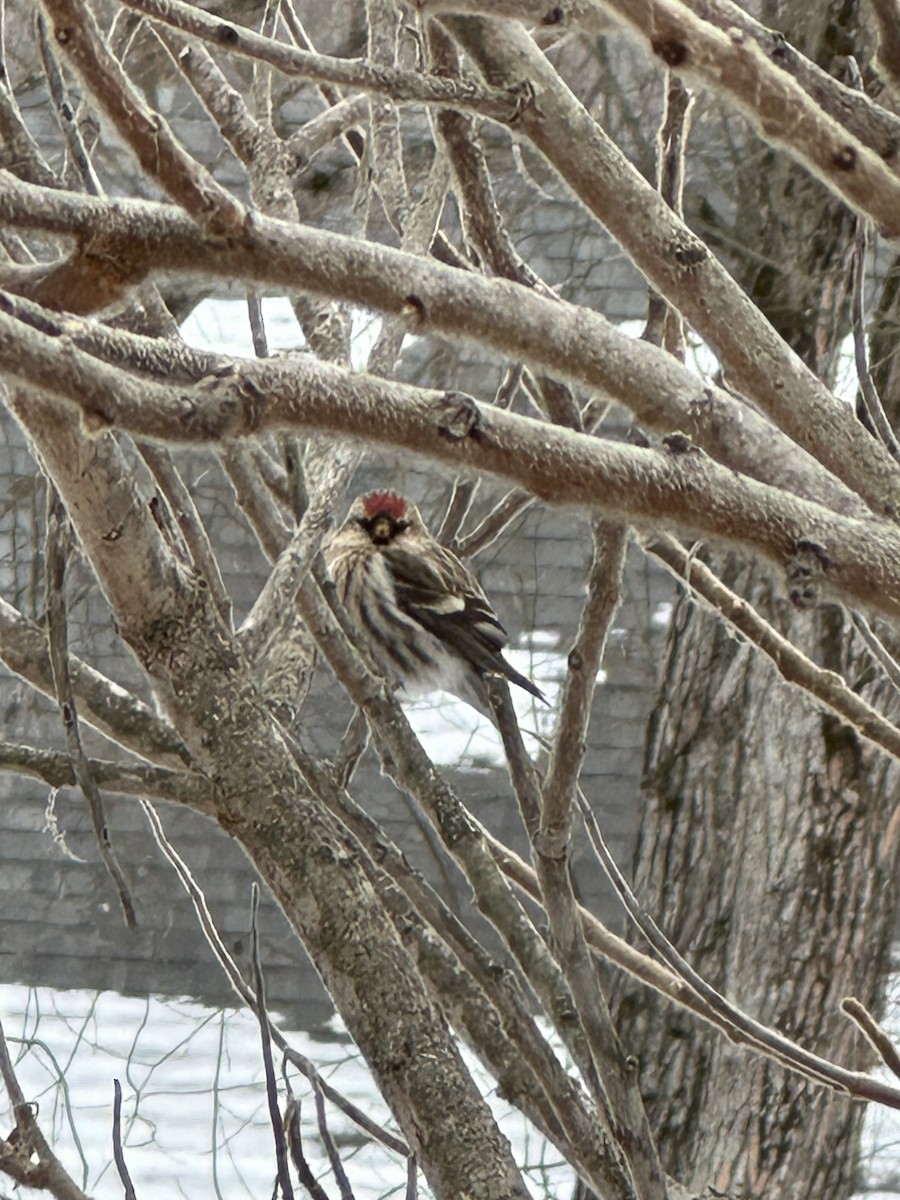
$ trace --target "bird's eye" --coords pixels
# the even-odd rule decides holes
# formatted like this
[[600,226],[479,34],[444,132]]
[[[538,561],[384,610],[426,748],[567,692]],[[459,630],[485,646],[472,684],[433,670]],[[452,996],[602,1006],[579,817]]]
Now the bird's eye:
[[401,533],[406,530],[409,526],[409,522],[404,520],[399,520],[395,522],[394,529],[396,533]]

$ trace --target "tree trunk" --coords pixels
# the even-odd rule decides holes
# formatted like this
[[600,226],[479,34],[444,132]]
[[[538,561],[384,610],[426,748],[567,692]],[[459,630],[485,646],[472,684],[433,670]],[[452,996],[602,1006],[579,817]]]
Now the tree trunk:
[[[838,1006],[848,994],[879,1008],[898,903],[892,881],[897,851],[892,823],[897,768],[850,729],[782,682],[770,663],[687,598],[675,609],[659,700],[649,727],[645,768],[646,805],[635,862],[635,890],[681,951],[705,977],[741,1007],[811,1048],[853,1067],[871,1066],[871,1051]],[[697,1190],[711,1183],[730,1196],[839,1200],[854,1191],[862,1108],[734,1047],[644,989],[625,983],[617,995],[622,1042],[640,1058],[641,1082],[668,1171]],[[748,154],[730,238],[743,241],[731,265],[784,338],[826,379],[833,374],[841,341],[848,331],[849,266],[854,228],[851,216],[813,180],[769,147]],[[843,610],[826,604],[811,612],[794,612],[787,603],[785,583],[727,557],[715,559],[714,568],[806,653],[856,686],[872,682],[871,660]],[[823,62],[859,43],[855,6],[843,6],[840,17],[818,16],[819,26],[787,35]]]

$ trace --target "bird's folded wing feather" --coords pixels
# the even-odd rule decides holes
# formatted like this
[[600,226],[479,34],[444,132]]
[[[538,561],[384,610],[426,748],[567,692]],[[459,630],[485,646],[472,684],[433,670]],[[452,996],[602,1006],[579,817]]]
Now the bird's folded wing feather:
[[397,548],[392,548],[385,556],[394,583],[398,604],[425,627],[484,669],[494,668],[489,656],[497,653],[508,643],[507,635],[486,598],[472,576],[462,576],[460,566],[452,559],[435,556],[440,570],[419,556]]

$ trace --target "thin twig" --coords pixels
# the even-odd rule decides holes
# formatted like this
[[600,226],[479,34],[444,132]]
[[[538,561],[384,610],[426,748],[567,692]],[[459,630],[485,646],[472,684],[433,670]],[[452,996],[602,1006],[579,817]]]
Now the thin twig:
[[279,1104],[277,1081],[273,1062],[271,1028],[266,1005],[264,980],[259,951],[258,913],[260,892],[258,883],[254,881],[251,886],[251,923],[250,930],[251,960],[255,991],[254,1011],[259,1022],[270,1122],[272,1126],[275,1145],[278,1182],[281,1188],[283,1200],[293,1200],[293,1187],[288,1166],[288,1157],[285,1131]]
[[457,538],[479,488],[481,479],[463,480],[457,478],[454,482],[450,499],[437,535],[437,540],[455,551],[457,544]]
[[13,1067],[3,1029],[0,1023],[0,1073],[9,1098],[15,1122],[15,1138],[0,1139],[0,1169],[21,1186],[49,1191],[58,1200],[89,1200],[86,1195],[65,1170],[47,1143],[37,1122],[37,1104],[26,1100]]
[[888,648],[875,633],[868,621],[862,614],[852,609],[850,614],[854,625],[896,692],[900,689],[900,664]]
[[852,277],[852,311],[854,355],[861,397],[872,428],[894,458],[900,461],[900,444],[889,421],[871,373],[866,330],[865,303],[865,271],[868,246],[867,219],[858,215],[856,223],[856,230]]
[[136,1200],[136,1195],[132,1180],[124,1156],[121,1127],[122,1089],[119,1079],[114,1079],[114,1096],[112,1133],[114,1158],[119,1178],[123,1185],[125,1200]]
[[89,194],[101,197],[105,194],[90,157],[79,127],[77,107],[72,101],[64,80],[54,49],[47,35],[46,24],[43,14],[38,10],[36,25],[41,56],[56,115],[82,187]]
[[570,834],[572,804],[587,744],[587,735],[594,692],[611,622],[619,602],[621,575],[627,543],[627,528],[620,524],[597,522],[593,528],[594,557],[588,584],[588,593],[573,646],[567,657],[568,668],[559,711],[558,725],[542,791],[540,851],[551,858],[563,857]]
[[780,674],[788,682],[800,687],[875,744],[896,758],[900,758],[900,728],[876,710],[850,688],[840,675],[818,666],[775,629],[744,599],[726,587],[707,566],[686,551],[675,538],[666,535],[644,539],[644,548],[667,566],[674,576],[769,657]]
[[255,355],[259,358],[266,358],[269,354],[268,340],[266,333],[261,301],[257,290],[250,287],[247,291],[247,304],[249,321]]
[[900,1078],[900,1054],[892,1038],[858,999],[853,997],[847,997],[841,1000],[840,1008],[858,1027],[895,1077]]
[[[849,1071],[810,1053],[772,1029],[742,1014],[744,1027],[739,1028],[712,1003],[707,1002],[677,973],[639,951],[609,930],[589,911],[580,906],[579,911],[590,946],[605,960],[618,966],[637,979],[725,1034],[734,1044],[743,1046],[838,1092],[864,1100],[872,1100],[900,1110],[900,1090],[862,1073]],[[486,831],[481,830],[494,858],[504,875],[522,892],[540,905],[542,896],[535,870]],[[802,1065],[800,1058],[814,1060],[818,1066],[811,1071]]]
[[734,1041],[747,1040],[765,1055],[818,1083],[860,1098],[877,1099],[891,1107],[900,1107],[900,1091],[862,1073],[850,1071],[807,1050],[746,1014],[705,981],[681,955],[642,906],[607,848],[598,823],[584,795],[579,790],[579,804],[591,845],[620,899],[637,926],[663,960],[717,1015],[717,1023]]
[[292,1097],[287,1106],[284,1120],[289,1151],[300,1181],[308,1193],[311,1200],[329,1200],[327,1193],[317,1180],[303,1152],[300,1122],[300,1102]]
[[102,861],[114,885],[127,927],[136,927],[136,917],[127,882],[112,846],[101,793],[81,741],[77,706],[73,690],[68,651],[68,623],[65,594],[66,562],[69,550],[69,531],[67,515],[55,487],[48,482],[45,574],[49,656],[52,676],[65,731],[71,764],[79,786],[87,802]]
[[529,493],[519,489],[513,489],[492,509],[473,531],[456,544],[455,551],[461,558],[473,558],[486,550],[503,534],[510,524],[535,503],[535,497]]
[[505,680],[490,680],[489,689],[491,707],[501,733],[513,787],[535,852],[537,873],[550,928],[550,942],[566,985],[555,990],[555,1004],[570,1008],[566,1019],[560,1022],[560,1009],[548,1009],[595,1101],[604,1131],[619,1148],[628,1166],[638,1200],[658,1196],[663,1182],[662,1169],[634,1075],[628,1069],[577,910],[565,842],[560,855],[551,858],[544,851],[539,837],[541,788],[537,771],[526,753]]
[[267,62],[286,75],[339,85],[389,97],[396,103],[417,103],[475,110],[500,121],[511,119],[525,99],[514,90],[495,90],[406,70],[377,66],[366,61],[345,59],[304,51],[258,34],[245,26],[235,26],[181,0],[122,0],[127,6],[235,53]]
[[[683,191],[686,142],[690,125],[690,111],[693,100],[692,94],[677,76],[667,70],[665,102],[662,119],[657,138],[657,189],[664,200],[679,216],[683,216]],[[647,320],[642,339],[664,347],[682,362],[685,358],[684,322],[680,314],[656,289],[650,288]]]
[[169,505],[174,520],[195,568],[206,580],[217,609],[228,628],[232,628],[232,606],[208,532],[192,496],[168,450],[156,443],[140,442],[137,447]]
[[[188,867],[167,838],[158,815],[149,803],[141,801],[142,807],[161,852],[173,868],[193,905],[202,933],[238,997],[252,1010],[255,1002],[254,992],[247,984],[217,929],[208,908],[205,896],[193,877]],[[408,1148],[402,1140],[383,1130],[360,1109],[323,1079],[319,1081],[326,1097],[342,1111],[370,1137],[394,1152],[404,1156],[408,1155]],[[270,1020],[269,1030],[272,1041],[294,1066],[310,1081],[318,1074],[312,1062],[290,1046],[282,1032]]]
[[351,1186],[333,1139],[328,1128],[323,1093],[318,1080],[314,1078],[313,1083],[318,1129],[336,1180],[340,1189],[341,1200],[355,1200]]

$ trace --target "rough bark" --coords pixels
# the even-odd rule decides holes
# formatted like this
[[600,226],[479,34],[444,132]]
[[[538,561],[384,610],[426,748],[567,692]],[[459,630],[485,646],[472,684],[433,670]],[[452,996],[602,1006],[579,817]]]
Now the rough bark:
[[120,622],[121,632],[153,679],[198,766],[208,775],[215,794],[217,819],[245,848],[305,945],[438,1197],[496,1200],[527,1195],[510,1152],[466,1068],[442,1014],[426,991],[403,942],[363,870],[364,849],[312,794],[250,678],[239,651],[218,615],[208,589],[175,563],[132,479],[127,463],[112,438],[89,439],[58,404],[20,394],[14,409],[65,501],[68,512]]
[[[646,804],[635,867],[636,890],[696,968],[746,1010],[850,1066],[866,1063],[870,1053],[855,1029],[839,1012],[840,999],[852,993],[876,1009],[881,1001],[898,899],[890,883],[898,856],[891,815],[897,780],[895,764],[779,682],[770,666],[712,617],[684,598],[676,607],[659,700],[650,725],[646,759]],[[669,1169],[690,1186],[714,1185],[730,1195],[841,1199],[854,1190],[862,1109],[792,1079],[773,1064],[750,1063],[736,1047],[709,1039],[695,1024],[633,987],[625,987],[619,998],[620,1033],[626,1043],[639,1048],[643,1086]],[[854,223],[818,187],[766,146],[747,156],[731,239],[743,243],[734,260],[752,296],[790,344],[823,377],[831,375],[840,341],[848,330],[848,265]],[[871,662],[839,606],[794,613],[752,569],[720,558],[715,569],[817,661],[858,684],[871,679]],[[836,26],[796,31],[820,49]],[[844,37],[860,36],[844,8]]]

